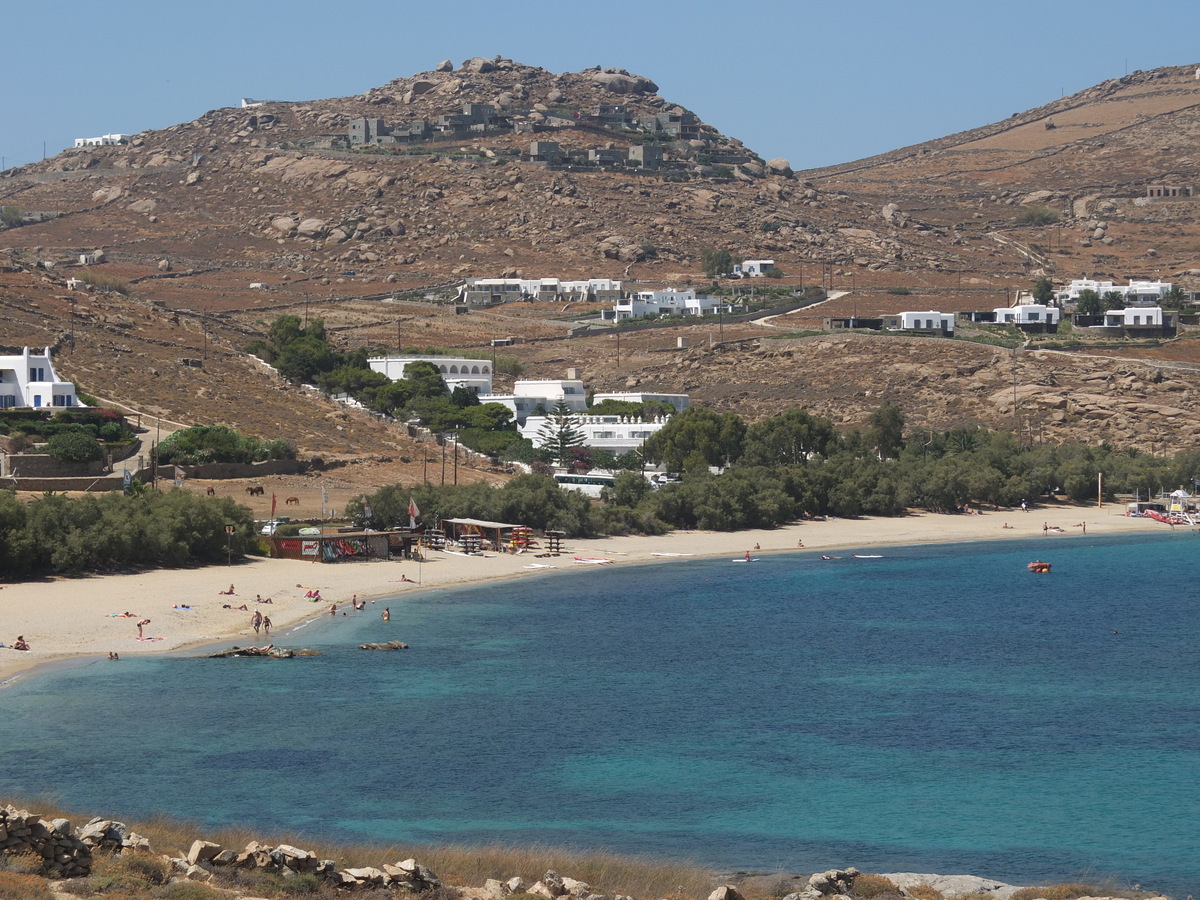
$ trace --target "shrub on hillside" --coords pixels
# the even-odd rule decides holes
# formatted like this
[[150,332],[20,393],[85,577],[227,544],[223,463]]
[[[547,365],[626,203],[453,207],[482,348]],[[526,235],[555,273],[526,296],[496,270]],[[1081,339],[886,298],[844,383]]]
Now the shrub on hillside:
[[1043,205],[1033,204],[1022,209],[1016,216],[1017,225],[1036,226],[1044,226],[1056,223],[1060,218],[1060,213],[1053,208]]

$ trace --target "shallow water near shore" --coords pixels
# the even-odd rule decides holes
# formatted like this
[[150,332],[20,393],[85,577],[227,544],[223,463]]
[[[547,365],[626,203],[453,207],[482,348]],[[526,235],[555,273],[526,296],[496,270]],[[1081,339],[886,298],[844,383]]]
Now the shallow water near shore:
[[[724,559],[578,571],[376,602],[362,614],[326,619],[275,638],[283,646],[315,646],[323,656],[286,661],[143,658],[44,672],[0,692],[0,790],[20,795],[51,794],[73,807],[129,819],[165,813],[213,826],[235,823],[345,840],[538,844],[688,858],[716,867],[809,872],[846,864],[872,871],[970,872],[1022,884],[1067,880],[1136,882],[1183,897],[1200,885],[1200,600],[1200,537],[1178,536],[885,547],[874,560],[786,553],[739,565]],[[359,651],[358,642],[404,639],[412,649],[396,653]],[[1041,553],[1055,564],[1050,575],[1032,575],[1024,565]]]

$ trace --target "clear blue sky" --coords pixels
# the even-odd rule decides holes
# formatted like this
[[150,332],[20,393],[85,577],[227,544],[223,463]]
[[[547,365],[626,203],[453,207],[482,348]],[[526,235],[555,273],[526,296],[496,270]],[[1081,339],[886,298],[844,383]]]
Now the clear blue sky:
[[1011,0],[986,4],[972,0],[854,0],[723,2],[712,0],[601,0],[593,3],[456,0],[345,0],[341,4],[308,0],[210,0],[195,4],[142,0],[48,0],[9,4],[3,17],[4,63],[0,86],[0,152],[7,167],[53,155],[80,137],[165,127],[250,97],[301,100],[350,95],[435,66],[441,60],[500,55],[558,73],[597,65],[620,67],[656,80],[661,93],[768,158],[784,156],[798,169],[847,161],[982,125],[1136,69],[1200,63],[1200,8],[1191,0],[1147,0],[1135,3],[1104,0]]

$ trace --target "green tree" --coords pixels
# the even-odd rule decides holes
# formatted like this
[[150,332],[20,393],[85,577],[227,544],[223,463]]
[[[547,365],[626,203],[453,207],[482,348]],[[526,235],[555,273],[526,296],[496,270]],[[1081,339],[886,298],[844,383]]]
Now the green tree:
[[582,432],[575,426],[573,417],[564,400],[559,400],[554,409],[547,416],[537,435],[542,447],[548,450],[557,465],[566,466],[571,463],[574,448],[582,446],[585,438]]
[[1162,308],[1179,309],[1185,306],[1188,301],[1188,295],[1177,285],[1173,285],[1170,289],[1163,294],[1161,301]]
[[66,463],[84,463],[100,460],[103,456],[103,450],[94,437],[86,432],[72,430],[53,435],[46,441],[46,452],[58,461]]
[[1126,296],[1122,291],[1112,290],[1104,293],[1101,298],[1103,311],[1125,309],[1126,303]]
[[1049,278],[1043,277],[1037,280],[1032,293],[1033,299],[1038,303],[1044,305],[1049,305],[1055,300],[1055,293],[1053,285]]
[[742,419],[733,413],[719,413],[702,407],[692,407],[671,417],[664,427],[645,441],[644,452],[647,459],[662,463],[671,471],[682,471],[688,468],[689,459],[693,459],[692,468],[711,466],[723,466],[738,459],[741,455],[747,427]]
[[704,273],[707,277],[714,278],[731,273],[735,264],[740,261],[735,259],[732,253],[727,250],[719,250],[707,249],[702,251],[701,258]]
[[813,416],[802,410],[790,410],[753,424],[747,429],[743,452],[739,462],[744,465],[791,465],[803,463],[813,455],[826,455],[836,442],[837,435],[830,421],[822,418]]
[[1076,300],[1076,311],[1079,315],[1092,316],[1100,315],[1104,310],[1103,302],[1100,296],[1096,291],[1089,288],[1080,291]]
[[879,407],[869,418],[870,430],[868,436],[869,443],[885,458],[898,458],[903,447],[905,418],[901,409],[895,404],[889,401]]
[[641,472],[629,471],[623,471],[615,476],[613,488],[605,490],[605,499],[616,505],[631,507],[636,507],[642,499],[651,493],[651,488],[647,480]]

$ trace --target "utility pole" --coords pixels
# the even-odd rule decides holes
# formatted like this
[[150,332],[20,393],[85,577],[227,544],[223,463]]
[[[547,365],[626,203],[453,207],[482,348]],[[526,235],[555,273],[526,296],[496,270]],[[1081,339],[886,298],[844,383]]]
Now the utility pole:
[[441,445],[442,449],[441,460],[441,486],[445,485],[446,454],[445,440],[445,436],[441,434]]
[[458,484],[459,434],[456,429],[454,439],[454,457],[453,480],[454,486]]

